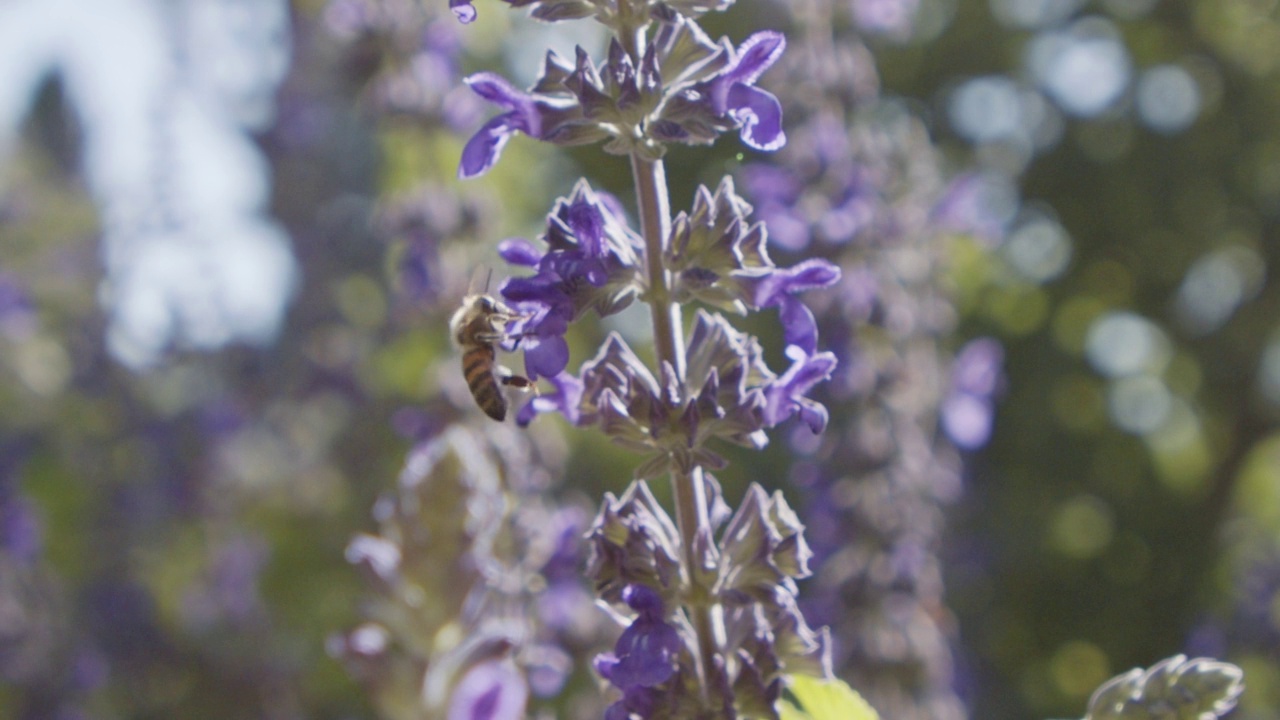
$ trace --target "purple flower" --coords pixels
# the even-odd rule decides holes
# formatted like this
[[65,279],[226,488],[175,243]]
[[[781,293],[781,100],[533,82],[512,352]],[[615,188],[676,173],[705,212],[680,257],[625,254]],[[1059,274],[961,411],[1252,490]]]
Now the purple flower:
[[747,288],[752,307],[758,309],[778,307],[787,345],[797,347],[807,356],[816,352],[817,336],[817,326],[812,312],[794,296],[799,292],[830,286],[837,282],[841,275],[839,267],[826,260],[814,258],[802,262],[790,268],[771,268],[741,275],[739,279]]
[[760,76],[778,60],[785,48],[785,38],[780,32],[764,30],[749,37],[732,53],[729,65],[718,75],[694,86],[694,90],[706,98],[715,115],[730,117],[740,126],[740,136],[747,145],[757,150],[772,151],[782,147],[786,140],[782,125],[782,108],[777,98],[770,93],[754,86]]
[[950,393],[941,405],[941,421],[943,429],[957,446],[967,451],[982,447],[990,438],[994,413],[994,397],[1000,390],[1003,350],[999,342],[991,338],[981,338],[968,343],[957,355],[952,366],[952,385]]
[[477,664],[468,670],[453,690],[446,720],[518,720],[524,717],[528,695],[528,686],[523,676],[509,660],[490,660]]
[[463,150],[458,172],[459,178],[466,179],[484,174],[494,165],[511,136],[519,132],[536,139],[544,139],[544,134],[557,124],[556,113],[567,109],[564,104],[541,95],[531,95],[516,88],[498,74],[482,72],[466,77],[465,82],[480,97],[503,108],[506,112],[493,118],[479,129],[467,143]]
[[[509,279],[499,291],[521,316],[509,329],[524,350],[526,369],[530,378],[557,377],[568,363],[568,347],[564,337],[570,323],[588,309],[593,309],[602,316],[618,312],[633,300],[639,288],[637,249],[640,242],[621,220],[620,212],[609,196],[595,193],[585,181],[580,181],[569,197],[560,200],[548,218],[547,230],[543,237],[549,248],[543,253],[526,241],[518,239],[505,240],[499,247],[499,255],[512,264],[536,268],[536,275]],[[568,403],[571,395],[562,393],[561,398]]]
[[42,525],[34,507],[21,496],[0,497],[0,551],[7,553],[23,562],[34,561],[39,553],[42,543]]
[[1008,223],[1009,208],[1016,204],[1016,199],[1012,197],[1013,192],[1007,179],[991,174],[969,173],[953,179],[932,210],[933,219],[942,229],[960,233],[968,233],[993,245],[1003,237]]
[[34,333],[36,325],[36,315],[34,305],[26,288],[16,276],[8,272],[0,271],[0,332],[12,339],[24,339]]
[[517,416],[517,425],[526,426],[537,416],[547,412],[559,412],[571,423],[577,425],[580,420],[580,408],[583,391],[583,382],[568,372],[561,372],[547,378],[556,390],[550,393],[542,393],[529,401],[522,407]]
[[464,24],[468,24],[474,21],[477,16],[477,12],[475,8],[469,0],[449,0],[449,4],[450,8],[459,21]]
[[902,38],[909,36],[912,29],[912,24],[919,8],[919,0],[854,0],[853,6],[855,19],[859,27],[866,31]]
[[[565,308],[526,300],[514,302],[513,308],[520,314],[520,318],[511,324],[508,329],[517,344],[523,348],[526,373],[530,379],[555,376],[561,373],[567,365],[569,357],[568,344],[564,337],[572,316],[565,312]],[[520,283],[520,279],[514,279],[503,285],[503,294],[510,299],[521,297],[522,293],[532,288],[539,290],[546,288],[533,282]]]
[[660,595],[648,587],[632,584],[623,589],[622,599],[639,614],[618,639],[613,652],[599,655],[595,660],[595,668],[600,675],[625,693],[623,699],[611,706],[605,717],[627,718],[631,711],[644,714],[649,696],[644,690],[664,683],[675,674],[682,643],[679,635],[675,628],[665,622],[665,607]]
[[797,413],[815,434],[822,432],[828,422],[828,412],[823,405],[805,396],[815,384],[829,379],[836,366],[836,358],[831,352],[825,352],[814,355],[801,354],[789,348],[788,354],[794,362],[787,372],[765,388],[766,405],[764,411],[765,422],[770,426],[776,425]]

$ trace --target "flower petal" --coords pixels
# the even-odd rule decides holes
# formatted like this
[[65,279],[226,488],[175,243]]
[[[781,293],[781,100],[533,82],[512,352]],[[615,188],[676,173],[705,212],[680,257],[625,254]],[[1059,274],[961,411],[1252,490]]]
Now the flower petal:
[[447,720],[515,720],[524,717],[528,695],[528,687],[523,676],[509,660],[490,660],[478,664],[468,670],[453,690],[447,715]]
[[475,20],[477,16],[477,12],[475,8],[469,0],[449,0],[449,6],[459,21],[464,24],[469,24]]
[[827,287],[837,282],[841,276],[841,268],[824,259],[814,258],[802,262],[792,267],[787,269],[786,291],[792,293]]
[[528,94],[516,88],[500,75],[490,72],[479,72],[465,78],[464,82],[480,97],[507,110],[524,110],[533,102]]
[[570,204],[566,209],[566,221],[576,238],[588,257],[596,258],[602,256],[604,251],[604,232],[605,218],[599,207],[592,201],[584,199]]
[[500,242],[497,249],[498,254],[508,263],[521,266],[532,267],[536,266],[544,254],[531,243],[521,238],[510,238]]
[[562,372],[547,379],[556,390],[535,397],[525,404],[517,414],[517,425],[526,426],[538,415],[549,412],[560,412],[570,423],[577,425],[580,420],[580,408],[583,391],[583,382],[568,372]]
[[828,423],[829,415],[825,406],[807,398],[803,398],[798,403],[800,421],[804,421],[814,434],[821,434]]
[[481,175],[488,171],[496,162],[513,131],[509,124],[511,113],[494,117],[477,131],[467,143],[462,152],[458,172],[459,179],[467,179]]
[[567,343],[562,336],[541,337],[531,343],[531,347],[526,347],[524,352],[526,370],[530,379],[555,376],[564,370],[567,365],[569,357],[569,351]]
[[774,151],[785,145],[786,137],[782,127],[782,108],[777,98],[769,92],[739,82],[730,88],[726,101],[728,114],[741,124],[740,137],[747,146],[763,151]]
[[737,48],[738,60],[735,66],[729,73],[734,81],[751,85],[780,58],[786,46],[785,37],[782,33],[775,31],[761,31],[750,36]]
[[818,331],[815,319],[812,313],[804,303],[789,295],[783,295],[780,299],[780,321],[783,327],[784,340],[788,346],[794,346],[799,348],[807,355],[814,353],[816,349]]

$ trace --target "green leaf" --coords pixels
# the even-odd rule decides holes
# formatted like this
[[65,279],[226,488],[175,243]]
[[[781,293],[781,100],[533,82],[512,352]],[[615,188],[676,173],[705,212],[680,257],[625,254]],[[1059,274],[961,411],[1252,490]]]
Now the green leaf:
[[778,708],[779,720],[813,720],[812,717],[785,699],[778,700]]
[[879,720],[878,714],[859,694],[839,679],[824,680],[802,675],[789,675],[788,688],[803,710],[785,700],[779,702],[779,713],[781,720]]

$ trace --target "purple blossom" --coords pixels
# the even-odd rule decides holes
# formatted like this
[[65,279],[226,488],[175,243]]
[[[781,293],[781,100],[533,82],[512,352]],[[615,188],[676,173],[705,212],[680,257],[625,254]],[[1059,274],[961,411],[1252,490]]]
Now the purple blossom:
[[481,662],[469,669],[454,689],[450,699],[447,720],[518,720],[524,717],[528,695],[528,686],[523,676],[510,660],[501,659]]
[[5,498],[0,497],[0,550],[24,562],[34,561],[38,555],[42,545],[42,526],[34,507],[22,497],[15,496]]
[[782,108],[777,98],[770,93],[754,86],[760,76],[780,58],[785,48],[785,37],[777,31],[761,31],[750,36],[733,52],[728,66],[716,76],[694,86],[694,90],[706,99],[716,116],[729,116],[740,126],[740,135],[744,143],[757,150],[772,151],[780,148],[787,142],[782,126]]
[[910,34],[913,22],[919,7],[919,0],[853,0],[854,17],[859,27],[866,31],[897,37],[905,37]]
[[805,396],[815,384],[829,379],[837,364],[834,354],[827,352],[812,355],[790,352],[793,362],[788,371],[765,388],[766,405],[764,411],[765,422],[772,427],[798,413],[801,420],[807,424],[814,433],[821,433],[828,421],[828,412],[823,405]]
[[[530,378],[557,377],[568,363],[568,347],[564,337],[570,323],[590,308],[602,316],[617,312],[630,303],[636,294],[639,285],[637,250],[640,242],[626,226],[610,197],[593,191],[585,181],[580,181],[568,198],[562,198],[549,216],[543,239],[549,247],[544,253],[523,239],[506,240],[499,247],[499,254],[511,264],[537,268],[534,276],[510,278],[499,291],[521,316],[509,329],[524,350],[526,369]],[[562,393],[561,398],[567,402],[571,395]]]
[[580,379],[567,372],[561,372],[547,378],[555,389],[551,393],[544,392],[531,399],[522,407],[517,416],[517,423],[521,426],[526,426],[538,415],[549,412],[559,412],[571,423],[577,425],[580,420],[580,408],[584,385]]
[[623,699],[611,706],[605,717],[627,718],[630,712],[638,711],[644,715],[649,694],[643,690],[663,684],[674,675],[682,644],[680,637],[675,628],[665,622],[665,607],[660,595],[648,587],[632,584],[623,590],[622,598],[638,615],[618,639],[613,652],[601,654],[595,660],[595,668],[600,675],[625,693]]
[[0,332],[12,339],[24,339],[34,333],[37,324],[34,304],[25,285],[14,274],[0,270]]
[[463,149],[458,172],[459,179],[472,178],[485,173],[495,164],[507,142],[515,133],[519,132],[536,139],[543,139],[550,130],[558,125],[557,113],[569,109],[565,104],[542,95],[531,95],[516,88],[498,74],[482,71],[466,78],[464,82],[480,97],[507,110],[486,123],[472,136]]
[[942,428],[957,446],[966,450],[973,450],[984,446],[990,437],[994,416],[994,399],[1000,388],[1003,350],[999,342],[991,338],[980,338],[969,343],[958,353],[953,363],[951,391],[940,407]]
[[1004,237],[1009,214],[1008,209],[1016,203],[1006,179],[978,173],[968,173],[954,178],[932,209],[933,220],[940,228],[959,233],[968,233],[993,245]]
[[[561,373],[568,363],[569,351],[564,335],[567,331],[571,317],[564,312],[564,308],[549,304],[540,304],[536,300],[516,301],[513,307],[521,317],[508,327],[514,340],[523,348],[526,373],[530,379],[555,376]],[[545,289],[531,282],[526,286],[513,288],[510,282],[504,286],[503,293],[511,300],[530,288]]]
[[758,309],[773,307],[779,308],[786,345],[798,347],[806,356],[816,352],[817,338],[817,328],[813,313],[794,296],[801,292],[833,285],[839,280],[841,273],[839,267],[824,259],[812,258],[789,268],[772,268],[740,274],[739,281],[746,286],[751,306]]
[[464,24],[469,24],[477,18],[477,12],[470,0],[449,0],[449,6],[451,10],[460,22]]

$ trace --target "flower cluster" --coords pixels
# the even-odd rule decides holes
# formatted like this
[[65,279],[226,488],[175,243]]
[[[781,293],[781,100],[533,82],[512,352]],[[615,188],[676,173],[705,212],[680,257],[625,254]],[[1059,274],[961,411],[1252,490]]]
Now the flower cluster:
[[811,259],[788,268],[777,267],[766,252],[767,232],[762,224],[750,222],[751,206],[735,193],[732,180],[724,179],[714,194],[704,187],[697,189],[691,210],[674,218],[662,258],[672,278],[669,291],[675,302],[696,302],[737,313],[777,308],[791,366],[778,376],[765,365],[758,340],[738,331],[721,315],[698,312],[683,360],[687,370],[682,381],[655,378],[618,334],[612,334],[576,377],[563,371],[569,358],[564,335],[571,322],[590,309],[602,317],[617,312],[652,290],[646,277],[646,247],[628,227],[612,197],[592,191],[584,180],[550,213],[543,252],[524,240],[506,240],[498,250],[509,263],[536,268],[535,276],[508,279],[500,293],[522,316],[507,329],[523,348],[529,377],[550,377],[557,390],[529,401],[518,417],[525,424],[540,412],[559,411],[577,425],[601,424],[607,434],[624,445],[659,455],[642,467],[641,478],[666,471],[670,459],[686,470],[696,463],[718,468],[720,459],[703,446],[712,436],[757,449],[766,443],[762,432],[797,414],[816,434],[826,426],[826,408],[806,396],[815,384],[829,378],[835,367],[834,355],[817,351],[817,328],[813,315],[796,295],[835,284],[840,270],[827,260]]
[[580,47],[573,63],[549,50],[541,76],[528,92],[520,91],[499,75],[482,71],[465,80],[477,95],[505,111],[486,122],[465,145],[458,173],[461,178],[477,177],[491,169],[508,141],[518,133],[562,147],[605,141],[605,152],[654,160],[663,156],[667,143],[708,144],[725,131],[738,130],[747,146],[760,150],[774,150],[784,145],[780,104],[772,94],[755,86],[758,79],[780,56],[786,44],[781,33],[757,32],[736,48],[726,38],[714,43],[695,23],[678,13],[668,12],[653,21],[660,25],[637,59],[627,52],[620,41],[611,42],[606,61],[597,66]]
[[627,227],[619,205],[610,195],[594,192],[585,181],[580,181],[569,197],[559,200],[547,220],[547,229],[542,238],[548,247],[544,252],[521,238],[502,242],[498,252],[510,264],[535,268],[534,276],[508,279],[501,288],[502,297],[522,316],[508,328],[511,336],[519,339],[530,379],[559,376],[568,363],[568,347],[563,337],[570,324],[589,309],[604,317],[620,311],[632,303],[639,289],[638,255],[642,250],[639,238]]
[[[955,690],[954,669],[938,554],[944,505],[958,493],[960,459],[938,428],[964,449],[975,449],[987,441],[993,417],[993,396],[999,385],[1000,346],[991,341],[974,342],[952,363],[945,339],[954,329],[955,311],[946,292],[948,236],[935,209],[943,194],[938,161],[920,123],[891,102],[877,99],[873,82],[850,82],[849,77],[875,78],[869,60],[841,76],[831,72],[831,58],[800,54],[788,58],[778,94],[802,119],[789,128],[792,140],[774,163],[749,163],[741,174],[741,184],[777,240],[779,251],[831,258],[843,272],[834,303],[816,309],[817,324],[841,364],[827,392],[840,409],[830,422],[840,430],[819,441],[799,438],[791,478],[800,487],[814,553],[814,577],[804,603],[812,621],[832,624],[836,669],[866,690],[867,699],[883,716],[903,720],[960,720],[967,712]],[[830,43],[831,27],[798,15],[800,36]],[[845,36],[839,46],[857,43]]]
[[[781,693],[783,673],[804,672],[822,676],[830,673],[828,632],[811,630],[797,606],[795,581],[808,576],[809,550],[803,538],[803,526],[779,493],[770,496],[756,483],[750,487],[739,509],[730,518],[728,508],[717,502],[709,530],[720,533],[718,543],[700,543],[691,571],[677,560],[684,551],[676,527],[642,480],[634,482],[620,499],[608,494],[588,536],[590,547],[587,575],[594,581],[602,599],[630,620],[613,651],[597,657],[596,670],[623,695],[607,712],[605,718],[697,716],[699,679],[721,692],[726,717],[775,717],[773,708]],[[697,596],[723,610],[726,640],[713,667],[699,667],[696,623],[680,602]],[[705,481],[710,495],[719,501],[718,485],[708,476]]]
[[571,671],[569,656],[561,645],[584,640],[573,636],[582,629],[564,620],[588,612],[592,602],[577,577],[567,578],[563,567],[576,565],[584,514],[570,508],[557,509],[537,500],[538,488],[529,486],[530,477],[546,471],[526,440],[511,432],[498,437],[456,424],[418,446],[408,457],[395,492],[381,499],[375,511],[381,526],[378,533],[359,535],[348,545],[347,560],[363,569],[380,593],[371,620],[330,642],[330,651],[343,658],[385,708],[423,704],[432,717],[514,719],[524,717],[531,700],[560,693]]

